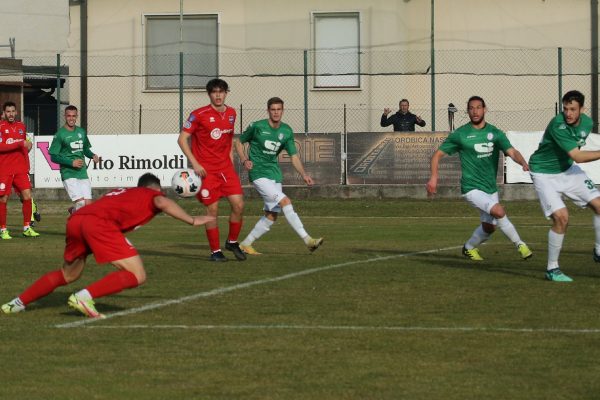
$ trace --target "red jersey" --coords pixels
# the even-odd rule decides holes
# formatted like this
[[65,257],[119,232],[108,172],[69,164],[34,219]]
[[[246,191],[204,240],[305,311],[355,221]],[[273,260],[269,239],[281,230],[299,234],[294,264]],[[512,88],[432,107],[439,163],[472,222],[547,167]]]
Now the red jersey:
[[28,152],[23,142],[27,139],[25,126],[22,122],[18,121],[11,123],[4,120],[0,122],[0,173],[4,175],[20,174],[22,173],[29,174],[29,161]]
[[231,156],[232,146],[236,116],[236,111],[232,108],[226,106],[224,112],[219,112],[210,105],[207,105],[192,112],[187,120],[184,124],[183,131],[191,134],[191,149],[194,156],[199,163],[209,172],[219,172],[233,167]]
[[162,211],[154,206],[154,198],[158,196],[164,196],[163,192],[144,187],[137,187],[133,188],[121,188],[113,190],[94,202],[79,209],[72,215],[92,215],[109,221],[117,225],[121,232],[128,232],[147,223],[157,214]]

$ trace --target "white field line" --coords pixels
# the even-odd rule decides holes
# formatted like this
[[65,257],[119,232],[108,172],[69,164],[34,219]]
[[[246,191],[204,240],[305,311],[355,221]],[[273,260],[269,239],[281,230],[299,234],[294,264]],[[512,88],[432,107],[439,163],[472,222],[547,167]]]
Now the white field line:
[[105,319],[83,319],[73,322],[55,325],[56,328],[71,328],[83,326],[92,323],[116,317],[139,313],[204,298],[226,293],[255,286],[291,279],[324,271],[355,265],[375,262],[418,255],[427,254],[456,249],[463,246],[456,246],[388,256],[374,258],[363,260],[358,260],[308,269],[276,277],[257,280],[220,288],[174,299],[147,304],[147,305],[105,315]]
[[85,327],[91,329],[123,329],[154,330],[299,330],[303,331],[312,330],[337,331],[367,331],[416,332],[441,332],[456,333],[473,332],[496,333],[552,334],[600,334],[600,329],[595,328],[581,329],[555,328],[519,328],[497,327],[438,327],[416,326],[349,326],[299,325],[183,325],[150,325],[139,324],[135,325],[99,325]]

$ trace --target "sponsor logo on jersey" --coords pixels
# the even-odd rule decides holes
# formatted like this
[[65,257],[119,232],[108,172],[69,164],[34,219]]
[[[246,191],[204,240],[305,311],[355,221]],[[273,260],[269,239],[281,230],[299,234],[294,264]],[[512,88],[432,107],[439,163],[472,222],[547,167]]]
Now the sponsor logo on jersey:
[[5,183],[0,183],[0,190],[5,190],[6,186]]
[[263,153],[268,154],[276,154],[282,143],[274,141],[266,140],[265,139],[264,146],[266,150],[263,150]]
[[494,149],[494,143],[490,142],[486,142],[488,143],[478,143],[474,144],[474,150],[478,153],[480,153],[476,156],[479,158],[489,157],[493,151]]
[[82,138],[82,134],[80,133],[78,133],[78,138],[82,139],[80,138]]
[[202,198],[204,198],[205,199],[210,197],[210,192],[206,189],[201,189],[200,193]]
[[493,133],[491,132],[490,131],[487,135],[487,140],[491,141],[494,137]]
[[0,138],[0,142],[1,144],[3,140],[1,136]]
[[232,132],[234,131],[232,129],[228,129],[222,130],[218,128],[216,128],[212,130],[210,134],[211,138],[216,140],[220,139],[223,134],[233,133]]
[[580,130],[580,135],[583,139],[584,138],[586,137],[586,132],[582,130],[581,132]]
[[19,129],[18,133],[21,135],[25,134],[23,133],[25,132],[21,129]]
[[284,136],[281,132],[278,136],[278,139],[281,141],[284,137]]
[[215,122],[215,118],[211,116],[210,118],[209,116],[209,122],[213,122],[214,123]]
[[229,116],[229,122],[230,124],[234,124],[235,119],[234,116]]
[[566,124],[562,123],[564,124],[562,124],[557,128],[560,129],[566,129]]

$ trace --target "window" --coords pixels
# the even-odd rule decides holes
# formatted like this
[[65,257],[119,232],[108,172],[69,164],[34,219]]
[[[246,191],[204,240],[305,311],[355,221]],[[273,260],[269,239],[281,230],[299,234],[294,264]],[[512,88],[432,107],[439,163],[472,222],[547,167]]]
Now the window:
[[360,87],[360,34],[359,30],[360,16],[358,12],[345,12],[341,13],[313,13],[314,29],[314,57],[315,77],[314,84],[315,88],[340,88],[344,87],[355,88]]
[[180,67],[179,52],[183,51],[183,82],[184,88],[204,88],[208,80],[218,76],[218,15],[183,15],[183,42],[180,48],[180,20],[179,15],[146,15],[146,41],[145,45],[146,55],[146,89],[173,89],[179,87],[179,79]]

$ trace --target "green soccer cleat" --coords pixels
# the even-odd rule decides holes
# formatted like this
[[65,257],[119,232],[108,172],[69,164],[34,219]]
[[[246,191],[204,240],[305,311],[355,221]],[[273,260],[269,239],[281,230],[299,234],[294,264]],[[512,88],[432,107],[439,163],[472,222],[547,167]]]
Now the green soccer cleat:
[[0,239],[5,240],[9,240],[13,238],[10,235],[8,230],[7,229],[3,229],[5,230],[0,231]]
[[25,237],[35,237],[40,236],[40,234],[36,232],[30,227],[29,227],[25,230],[24,230],[22,235]]
[[323,243],[324,239],[322,238],[309,238],[308,242],[306,244],[310,252],[313,252],[320,247]]
[[257,251],[250,245],[244,245],[240,244],[240,249],[245,253],[249,255],[260,255],[263,254]]
[[555,269],[548,270],[545,275],[545,279],[549,281],[556,282],[571,282],[574,280],[563,273],[561,272],[559,268],[555,268]]
[[41,220],[41,215],[37,206],[37,204],[33,198],[32,199],[32,215],[31,220],[33,221],[40,222]]
[[8,314],[12,314],[21,312],[25,310],[25,306],[21,304],[18,304],[18,302],[14,300],[12,301],[7,303],[1,306],[1,309],[3,313]]
[[83,300],[78,298],[76,294],[72,294],[68,299],[68,305],[72,308],[91,318],[107,318],[102,314],[96,310],[94,300]]
[[533,255],[532,251],[529,248],[525,243],[520,243],[517,248],[520,255],[523,260],[526,260],[532,257]]
[[478,249],[476,248],[471,249],[467,249],[464,245],[462,249],[462,254],[466,257],[473,261],[482,261],[484,260],[479,253]]

